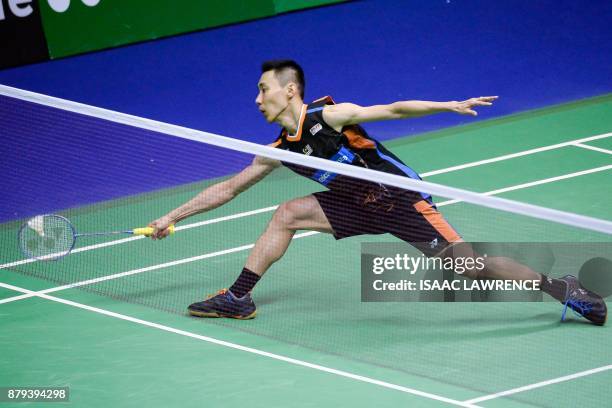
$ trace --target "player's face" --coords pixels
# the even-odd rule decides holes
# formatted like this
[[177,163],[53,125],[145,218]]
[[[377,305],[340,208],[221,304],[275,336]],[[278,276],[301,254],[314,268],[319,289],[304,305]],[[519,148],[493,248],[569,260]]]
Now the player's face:
[[260,111],[269,123],[274,122],[281,112],[283,112],[287,107],[289,100],[287,88],[280,85],[273,71],[267,71],[262,74],[258,84],[259,92],[255,101]]

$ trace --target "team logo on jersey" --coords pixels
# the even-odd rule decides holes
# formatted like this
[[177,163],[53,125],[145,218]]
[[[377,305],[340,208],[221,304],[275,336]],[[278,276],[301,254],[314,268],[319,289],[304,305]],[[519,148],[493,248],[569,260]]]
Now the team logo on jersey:
[[308,143],[303,149],[303,153],[306,155],[311,155],[313,151],[313,149]]
[[430,247],[431,248],[433,249],[438,246],[438,239],[436,238],[429,243]]
[[313,136],[314,135],[319,131],[322,129],[322,125],[319,123],[318,123],[311,128],[310,127],[310,132]]

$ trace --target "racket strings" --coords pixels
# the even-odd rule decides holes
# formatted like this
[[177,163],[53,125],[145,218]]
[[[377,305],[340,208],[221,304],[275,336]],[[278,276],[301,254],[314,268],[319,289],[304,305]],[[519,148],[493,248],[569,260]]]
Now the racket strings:
[[37,216],[28,221],[20,231],[19,236],[19,241],[22,251],[30,257],[38,259],[45,259],[49,258],[54,259],[65,255],[70,252],[74,244],[75,236],[73,228],[69,221],[61,216],[53,215]]

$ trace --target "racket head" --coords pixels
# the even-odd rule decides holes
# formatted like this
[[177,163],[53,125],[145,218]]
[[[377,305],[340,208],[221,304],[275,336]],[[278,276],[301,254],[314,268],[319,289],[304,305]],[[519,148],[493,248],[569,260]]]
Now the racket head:
[[39,215],[30,219],[23,224],[19,230],[18,235],[19,245],[22,253],[28,258],[47,261],[59,259],[69,254],[74,247],[76,240],[76,230],[69,220],[59,215],[51,214]]

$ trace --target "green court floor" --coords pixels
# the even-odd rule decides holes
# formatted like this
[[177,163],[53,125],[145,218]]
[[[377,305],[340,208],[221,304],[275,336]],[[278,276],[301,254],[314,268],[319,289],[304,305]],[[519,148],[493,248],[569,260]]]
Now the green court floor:
[[[364,236],[338,241],[324,234],[299,234],[283,259],[273,266],[254,293],[259,315],[253,321],[205,320],[186,317],[185,306],[231,283],[244,264],[249,249],[269,221],[275,206],[286,200],[319,190],[318,186],[281,169],[227,205],[181,223],[192,226],[159,243],[143,239],[113,242],[114,238],[78,242],[76,252],[57,262],[23,263],[14,241],[19,222],[0,225],[0,239],[6,259],[0,259],[0,346],[0,386],[70,386],[70,406],[195,407],[246,404],[253,407],[390,406],[572,407],[577,406],[606,406],[612,398],[612,333],[609,326],[596,327],[574,318],[560,324],[561,306],[554,302],[530,303],[361,303],[360,298],[360,254],[362,242],[394,242],[392,236]],[[601,97],[390,142],[385,144],[429,181],[612,221],[612,95]],[[569,242],[612,242],[611,236],[462,203],[446,203],[447,197],[437,197],[440,209],[465,239],[476,241]],[[211,182],[204,182],[64,211],[80,230],[112,229],[149,222],[193,196]],[[566,144],[506,159],[505,155],[561,144]],[[72,289],[61,285],[97,279]],[[42,291],[33,296],[16,298],[31,291]]]

